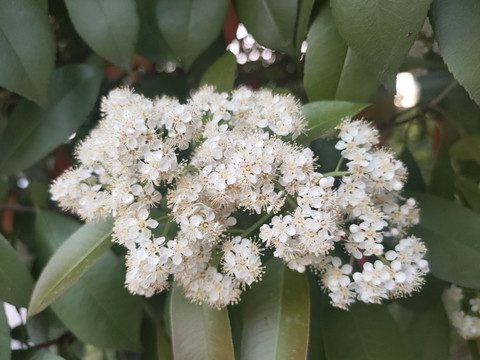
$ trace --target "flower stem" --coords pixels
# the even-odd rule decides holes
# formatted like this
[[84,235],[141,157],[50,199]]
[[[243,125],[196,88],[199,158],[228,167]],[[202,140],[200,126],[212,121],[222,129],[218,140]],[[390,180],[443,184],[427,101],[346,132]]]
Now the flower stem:
[[273,213],[267,213],[263,216],[252,225],[241,233],[240,236],[243,238],[249,236],[251,233],[262,225],[273,216]]
[[337,177],[350,175],[351,173],[347,171],[338,171],[337,170],[323,174],[324,177],[330,176]]

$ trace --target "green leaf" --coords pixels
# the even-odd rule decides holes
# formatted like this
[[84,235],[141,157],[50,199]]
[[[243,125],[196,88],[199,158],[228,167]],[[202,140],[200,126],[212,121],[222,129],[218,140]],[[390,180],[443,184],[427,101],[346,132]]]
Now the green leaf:
[[34,288],[27,315],[30,317],[46,308],[62,294],[90,268],[94,263],[111,245],[110,237],[112,232],[112,220],[110,219],[84,225],[77,231],[73,234],[62,244],[51,258],[43,270]]
[[243,333],[241,345],[241,359],[305,359],[307,354],[309,330],[310,306],[310,298],[308,282],[305,274],[301,274],[287,268],[278,258],[273,258],[267,262],[267,269],[261,282],[251,287],[244,298],[244,316]]
[[321,325],[323,320],[322,317],[322,299],[325,295],[323,294],[319,284],[318,279],[310,270],[307,275],[309,281],[310,295],[311,306],[310,307],[310,322],[309,333],[308,356],[308,360],[325,360],[325,355],[322,332]]
[[455,180],[455,186],[459,196],[471,209],[477,212],[480,212],[480,190],[474,180],[460,176],[458,176]]
[[464,137],[455,142],[450,148],[450,155],[454,158],[458,160],[471,160],[475,161],[480,165],[480,133],[476,133]]
[[0,173],[11,174],[19,170],[25,169],[44,157],[50,152],[65,141],[85,120],[97,100],[101,79],[101,71],[96,67],[89,65],[69,65],[55,71],[51,81],[49,95],[50,103],[46,110],[24,99],[20,102],[9,120],[0,140]]
[[315,2],[315,0],[299,0],[299,5],[297,21],[295,32],[295,44],[296,56],[299,60],[301,56],[301,48],[302,44],[306,39],[310,18]]
[[294,42],[295,34],[295,25],[297,10],[297,1],[283,0],[240,0],[235,2],[236,9],[240,22],[244,24],[248,31],[255,39],[258,43],[268,48],[281,51],[293,57],[295,56],[295,46]]
[[445,149],[441,149],[440,153],[437,159],[436,159],[428,192],[434,195],[442,197],[449,200],[454,200],[454,171],[452,167],[451,160],[447,150]]
[[359,61],[356,56],[343,41],[333,21],[329,6],[324,6],[316,16],[309,30],[307,39],[308,45],[305,60],[305,67],[304,86],[310,101],[335,99],[362,102],[369,100],[379,85],[373,73],[366,69]]
[[408,327],[405,333],[410,351],[410,358],[418,360],[448,360],[450,347],[450,325],[442,302],[437,300],[434,304],[415,312],[413,318]]
[[200,85],[213,85],[218,92],[228,92],[232,90],[234,86],[237,65],[235,56],[231,52],[227,52],[216,60],[208,69],[203,76],[200,82]]
[[139,15],[140,20],[139,25],[139,32],[137,46],[137,51],[142,55],[153,61],[159,62],[164,61],[174,61],[174,58],[161,34],[157,24],[156,13],[157,0],[136,0],[136,5]]
[[0,85],[29,99],[42,106],[46,106],[48,101],[47,91],[50,78],[55,62],[55,41],[47,15],[39,2],[35,0],[0,0],[0,64],[2,64],[0,72]]
[[197,57],[213,43],[220,33],[228,6],[228,0],[178,0],[174,1],[166,0],[158,0],[156,12],[158,27],[170,50],[182,67],[188,69]]
[[330,0],[332,13],[339,32],[345,41],[368,68],[374,69],[378,78],[386,87],[394,92],[395,88],[395,76],[397,71],[408,53],[423,25],[426,18],[429,7],[432,0],[407,0],[401,1],[379,0],[375,1],[361,0],[353,2],[346,0]]
[[35,236],[38,260],[41,267],[44,267],[53,254],[66,239],[81,227],[80,223],[72,218],[49,211],[40,209],[35,212]]
[[36,349],[31,349],[27,350],[17,350],[13,352],[12,353],[12,360],[64,360],[64,358],[57,355],[47,350],[43,349],[38,350]]
[[17,253],[7,240],[0,234],[0,299],[13,305],[20,307],[24,307],[28,304],[33,287],[34,282],[26,266],[20,259]]
[[343,118],[347,116],[354,116],[369,105],[365,103],[357,103],[342,101],[317,101],[304,105],[303,108],[308,124],[308,131],[297,138],[297,143],[306,144],[320,137],[340,123]]
[[80,2],[75,0],[66,0],[65,2],[71,20],[77,32],[88,45],[97,53],[111,62],[121,67],[128,68],[138,35],[139,21],[135,3],[135,0],[84,0]]
[[10,341],[11,343],[10,334],[10,329],[6,315],[3,302],[0,301],[0,358],[3,359],[8,360],[11,358]]
[[53,311],[58,317],[76,337],[87,343],[106,348],[139,350],[140,346],[140,327],[142,315],[142,310],[139,296],[135,297],[128,292],[124,285],[125,275],[124,267],[111,251],[106,251],[96,263],[51,305]]
[[432,195],[419,193],[409,193],[419,202],[421,211],[420,222],[414,229],[414,233],[423,239],[428,250],[427,255],[431,273],[440,279],[458,284],[465,287],[480,288],[480,245],[478,238],[480,231],[480,215],[453,202]]
[[[141,316],[141,306],[138,298],[130,295],[124,286],[125,273],[124,268],[112,252],[105,252],[98,261],[51,305],[54,312],[63,323],[82,341],[101,347],[120,349],[139,349],[139,335]],[[40,263],[44,264],[60,245],[77,230],[81,225],[73,219],[44,210],[37,210],[35,229]]]
[[480,105],[480,69],[478,66],[478,59],[480,56],[480,48],[471,44],[478,44],[480,41],[480,9],[476,0],[460,0],[456,1],[442,0],[434,0],[432,4],[431,17],[432,22],[443,59],[454,76],[465,89],[476,103]]
[[174,286],[171,290],[170,315],[173,353],[175,359],[221,360],[234,358],[234,351],[227,309],[218,310],[207,305],[199,305],[191,303],[190,300],[185,298],[181,289]]
[[338,309],[331,307],[327,302],[324,306],[322,326],[322,331],[324,339],[326,359],[331,360],[386,360],[401,360],[408,359],[406,347],[399,329],[392,316],[384,305],[368,305],[360,303],[353,304],[348,311]]

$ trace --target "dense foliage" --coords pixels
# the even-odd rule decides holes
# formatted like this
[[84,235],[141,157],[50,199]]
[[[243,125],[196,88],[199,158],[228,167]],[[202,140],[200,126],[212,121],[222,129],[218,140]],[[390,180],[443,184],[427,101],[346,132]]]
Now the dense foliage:
[[[28,310],[26,321],[11,330],[0,306],[0,359],[69,360],[92,359],[394,359],[480,359],[480,139],[480,8],[475,0],[354,0],[235,0],[0,0],[0,301]],[[405,109],[394,89],[398,72],[412,72],[419,86],[418,102]],[[294,249],[300,236],[297,221],[310,223],[320,219],[332,226],[320,234],[318,225],[311,242]],[[198,267],[186,262],[192,254],[209,258]],[[268,154],[259,166],[259,155],[250,163],[247,154]],[[239,22],[249,31],[235,39]],[[187,246],[187,239],[201,243],[201,249]],[[368,122],[343,121],[344,117],[364,119]],[[204,276],[212,280],[208,285],[198,285]],[[401,162],[385,149],[394,148]],[[370,230],[375,240],[363,242]],[[363,169],[360,177],[353,176],[360,165]],[[372,163],[384,165],[380,174]],[[248,166],[248,176],[238,175]],[[248,263],[248,271],[236,265]]]

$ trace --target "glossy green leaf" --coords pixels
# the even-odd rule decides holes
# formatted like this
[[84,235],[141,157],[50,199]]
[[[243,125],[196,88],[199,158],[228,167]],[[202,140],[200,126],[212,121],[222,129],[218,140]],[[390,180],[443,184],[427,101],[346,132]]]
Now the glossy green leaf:
[[202,360],[213,360],[234,359],[234,351],[227,309],[218,310],[207,305],[200,305],[194,304],[188,299],[184,297],[181,289],[174,286],[171,290],[170,317],[171,325],[172,343],[174,358],[181,360],[195,359]]
[[235,2],[236,9],[240,22],[244,24],[248,31],[255,39],[258,43],[268,48],[285,52],[291,56],[295,56],[295,46],[294,42],[295,34],[295,25],[297,10],[297,1],[283,0],[240,0]]
[[57,69],[54,73],[50,85],[49,96],[50,102],[48,107],[44,109],[26,100],[20,102],[10,118],[0,140],[0,173],[11,174],[19,170],[25,169],[44,157],[50,152],[65,141],[85,120],[97,99],[102,75],[99,68],[89,65],[70,65]]
[[384,305],[368,305],[360,303],[355,304],[347,311],[331,307],[327,302],[323,312],[322,331],[324,338],[326,360],[386,360],[403,360],[408,359],[406,347],[399,329],[392,316]]
[[306,116],[308,123],[308,131],[297,138],[297,143],[306,144],[320,137],[340,123],[343,118],[347,116],[354,116],[369,105],[365,103],[357,103],[342,101],[316,101],[303,106],[303,110]]
[[[125,273],[124,268],[112,252],[105,252],[99,260],[51,305],[54,312],[63,323],[82,341],[101,347],[120,349],[139,349],[139,335],[141,316],[141,306],[138,298],[130,295],[124,286]],[[60,245],[76,231],[81,225],[73,219],[44,210],[38,210],[36,215],[35,230],[40,263],[44,264]]]
[[434,195],[442,197],[446,199],[453,200],[454,198],[454,171],[452,166],[450,157],[446,149],[442,149],[435,162],[430,183],[429,185],[428,192]]
[[110,250],[100,257],[96,263],[51,305],[54,312],[58,317],[77,338],[87,343],[101,347],[119,349],[140,349],[140,326],[142,315],[140,298],[130,294],[124,285],[125,279],[125,271],[123,265]]
[[359,61],[357,57],[345,43],[339,33],[332,18],[330,8],[326,6],[319,11],[310,28],[307,39],[308,45],[305,60],[305,67],[304,86],[310,101],[325,100],[344,100],[360,102],[368,101],[378,87],[378,83],[373,72],[365,68]]
[[454,76],[467,91],[476,103],[480,105],[480,69],[478,65],[478,59],[480,56],[480,48],[474,45],[480,43],[480,8],[476,0],[459,0],[455,1],[443,0],[434,0],[432,4],[431,17],[432,22],[443,59]]
[[136,0],[136,5],[140,19],[139,26],[139,32],[137,46],[137,51],[142,55],[153,61],[174,61],[174,58],[171,53],[165,40],[159,30],[156,17],[156,9],[158,0]]
[[235,78],[237,65],[235,56],[231,52],[227,52],[216,60],[207,70],[203,76],[200,82],[201,85],[211,85],[215,86],[216,90],[220,92],[229,92],[233,89],[234,85]]
[[81,227],[81,223],[70,217],[46,210],[38,209],[35,213],[35,236],[38,261],[41,267],[44,267],[52,255],[66,239]]
[[61,295],[91,267],[94,263],[111,245],[110,237],[112,232],[112,220],[102,220],[97,222],[84,225],[74,233],[62,244],[51,258],[43,270],[34,288],[28,311],[28,316],[31,316],[41,311],[47,307]]
[[139,26],[139,21],[135,3],[135,0],[85,0],[81,1],[71,0],[66,0],[65,2],[71,20],[77,32],[88,45],[97,53],[111,62],[119,66],[128,67],[130,63],[137,39]]
[[419,202],[421,211],[420,222],[414,229],[414,233],[423,239],[428,250],[427,255],[431,273],[440,279],[458,284],[465,287],[480,288],[480,242],[478,237],[480,233],[480,215],[453,202],[432,195],[419,193],[410,193]]
[[295,44],[296,56],[299,60],[301,56],[301,49],[303,41],[305,41],[307,36],[308,28],[312,11],[316,0],[303,0],[299,1],[299,5],[297,21],[295,32]]
[[158,0],[156,12],[158,26],[162,35],[175,58],[182,66],[188,69],[198,56],[211,45],[221,32],[228,5],[228,0],[178,0],[174,1],[166,0]]
[[395,76],[401,64],[407,55],[425,21],[430,4],[432,0],[407,0],[401,1],[379,0],[375,1],[361,0],[353,2],[346,0],[330,0],[332,13],[339,32],[345,41],[359,57],[364,64],[375,71],[378,79],[391,90],[395,91]]
[[11,356],[10,343],[11,342],[10,335],[10,329],[6,315],[3,302],[0,301],[0,359],[10,360]]
[[54,38],[47,15],[39,2],[35,0],[0,0],[0,62],[1,66],[0,73],[0,86],[17,93],[43,106],[47,106],[48,98],[48,86],[55,62],[55,43]]
[[24,307],[28,304],[33,288],[34,282],[25,264],[21,260],[15,250],[5,238],[0,233],[0,300],[4,301],[19,307]]
[[294,271],[287,268],[278,258],[273,258],[267,262],[267,268],[262,281],[252,286],[244,297],[244,314],[243,333],[241,345],[241,359],[306,359],[308,347],[310,308],[310,299],[308,281],[306,275]]
[[450,325],[442,302],[437,300],[436,302],[428,307],[415,311],[412,319],[405,333],[408,343],[408,347],[410,351],[410,358],[418,360],[448,360],[450,348]]
[[480,165],[480,133],[476,133],[464,137],[455,142],[450,148],[450,155],[454,158],[458,160],[471,160],[475,161]]

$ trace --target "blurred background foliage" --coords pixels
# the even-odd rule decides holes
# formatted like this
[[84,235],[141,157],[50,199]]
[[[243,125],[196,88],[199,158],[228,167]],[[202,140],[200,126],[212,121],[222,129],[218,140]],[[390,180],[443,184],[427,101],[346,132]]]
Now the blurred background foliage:
[[[343,0],[175,0],[0,0],[0,224],[0,299],[25,315],[21,309],[29,307],[29,315],[11,328],[2,306],[0,310],[0,359],[69,360],[124,359],[272,359],[480,359],[476,340],[464,342],[452,331],[440,296],[450,282],[477,292],[480,287],[480,195],[480,6],[476,0],[347,1]],[[331,140],[319,137],[346,115],[358,115],[374,122],[381,132],[383,144],[392,146],[409,168],[407,191],[421,202],[421,222],[414,231],[426,241],[431,272],[422,291],[405,300],[377,305],[354,305],[349,312],[332,308],[312,275],[294,273],[275,260],[269,261],[264,280],[247,292],[239,305],[221,311],[190,304],[176,288],[148,299],[129,294],[123,285],[122,249],[110,245],[111,223],[84,225],[68,214],[62,214],[49,199],[48,187],[52,180],[75,162],[71,152],[99,120],[99,100],[113,87],[128,86],[147,96],[173,95],[184,101],[201,84],[211,84],[225,92],[241,85],[295,94],[302,102],[312,131],[298,141],[311,146],[326,172],[336,164]],[[46,266],[52,255],[64,273]],[[398,74],[406,73],[412,84],[405,90],[405,83]]]

